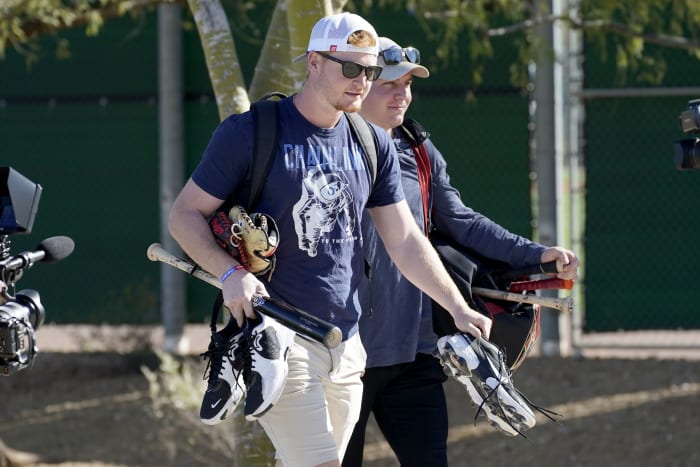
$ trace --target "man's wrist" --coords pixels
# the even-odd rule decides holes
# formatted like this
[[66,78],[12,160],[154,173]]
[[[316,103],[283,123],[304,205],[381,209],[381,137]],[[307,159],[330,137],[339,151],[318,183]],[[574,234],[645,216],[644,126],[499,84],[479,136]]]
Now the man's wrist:
[[223,273],[220,279],[221,284],[223,284],[231,275],[237,271],[245,268],[242,264],[237,264],[228,269],[227,271]]

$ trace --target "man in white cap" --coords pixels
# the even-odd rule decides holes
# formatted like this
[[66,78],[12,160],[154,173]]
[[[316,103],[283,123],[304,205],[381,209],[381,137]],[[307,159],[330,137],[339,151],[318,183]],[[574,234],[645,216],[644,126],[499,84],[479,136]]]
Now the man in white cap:
[[[170,231],[188,255],[204,269],[221,277],[223,300],[238,326],[257,318],[250,301],[255,293],[277,298],[335,324],[343,331],[343,342],[334,350],[298,336],[281,358],[286,360],[289,375],[279,398],[257,417],[276,449],[278,465],[307,467],[314,466],[339,466],[359,414],[366,354],[357,332],[360,313],[357,288],[364,274],[361,223],[366,207],[387,245],[387,250],[403,273],[451,312],[459,328],[476,336],[489,336],[491,321],[469,307],[441,264],[434,250],[413,220],[401,188],[398,161],[393,144],[386,133],[375,127],[377,156],[375,184],[344,112],[358,112],[372,84],[382,71],[377,65],[377,36],[373,27],[360,16],[344,13],[323,18],[314,26],[305,55],[309,75],[300,92],[279,102],[279,126],[277,151],[255,210],[274,217],[281,235],[273,279],[248,273],[215,242],[206,219],[226,201],[245,206],[249,191],[251,162],[253,155],[253,124],[250,112],[226,118],[214,133],[199,165],[174,203],[169,221]],[[231,371],[232,365],[224,365],[222,371]]]
[[[363,219],[363,234],[370,275],[360,289],[363,314],[360,320],[360,335],[367,352],[367,367],[363,380],[364,388],[361,414],[342,463],[343,467],[358,467],[362,465],[365,431],[369,416],[372,412],[379,426],[402,466],[447,466],[447,445],[448,423],[445,396],[442,385],[446,378],[439,360],[433,356],[436,349],[437,336],[433,330],[431,300],[402,275],[391,259],[372,223]],[[457,191],[450,185],[445,159],[429,139],[426,131],[416,122],[404,117],[412,101],[411,87],[414,77],[427,78],[430,71],[420,63],[420,52],[412,47],[403,48],[389,38],[380,37],[378,63],[383,71],[362,104],[361,115],[382,128],[394,141],[398,154],[405,197],[414,217],[414,221],[426,236],[432,224],[461,244],[487,257],[519,266],[560,259],[567,265],[561,277],[574,279],[579,261],[571,251],[558,247],[548,248],[511,233],[463,204]],[[431,176],[424,206],[417,159],[416,148],[422,144],[429,161]]]

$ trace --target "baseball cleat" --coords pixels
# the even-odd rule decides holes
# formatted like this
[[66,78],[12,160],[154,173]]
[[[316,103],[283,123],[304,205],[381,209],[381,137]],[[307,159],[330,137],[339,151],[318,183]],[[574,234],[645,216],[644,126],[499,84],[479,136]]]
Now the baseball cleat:
[[246,361],[244,365],[244,379],[247,390],[245,405],[245,415],[248,420],[254,420],[260,417],[276,403],[284,388],[288,373],[287,357],[294,340],[295,333],[272,318],[257,312],[258,321],[248,321],[243,331],[247,340]]
[[208,381],[207,389],[204,395],[200,410],[200,420],[207,425],[214,425],[223,421],[235,408],[245,395],[242,368],[243,370],[243,347],[247,344],[241,332],[227,339],[221,333],[217,332],[212,334],[211,340],[207,351],[201,355],[208,360],[207,367],[204,374]]
[[490,423],[498,430],[509,436],[523,435],[523,432],[535,426],[536,421],[535,416],[527,401],[513,385],[502,351],[491,343],[483,339],[474,339],[470,334],[455,334],[441,337],[438,341],[439,358],[447,374],[452,376],[465,386],[470,397],[477,408],[475,419],[483,412]]

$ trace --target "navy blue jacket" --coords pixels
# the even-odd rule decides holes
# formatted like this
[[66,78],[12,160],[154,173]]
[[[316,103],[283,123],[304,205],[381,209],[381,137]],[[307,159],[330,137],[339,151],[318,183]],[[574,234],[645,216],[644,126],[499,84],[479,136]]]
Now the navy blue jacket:
[[[437,337],[432,329],[431,299],[404,278],[390,259],[379,237],[369,216],[363,216],[363,233],[366,257],[369,264],[369,278],[360,287],[360,299],[363,309],[359,325],[361,339],[368,353],[367,368],[379,367],[414,361],[417,352],[430,354],[435,350]],[[508,263],[515,268],[539,262],[544,246],[512,233],[481,214],[465,206],[458,191],[451,186],[444,157],[428,138],[424,143],[430,160],[432,172],[430,202],[432,206],[431,221],[440,231],[462,245],[478,252],[483,256]],[[402,131],[394,130],[394,142],[396,146],[402,174],[401,179],[406,199],[418,225],[423,229],[424,224],[421,193],[419,188],[416,163],[412,142]]]

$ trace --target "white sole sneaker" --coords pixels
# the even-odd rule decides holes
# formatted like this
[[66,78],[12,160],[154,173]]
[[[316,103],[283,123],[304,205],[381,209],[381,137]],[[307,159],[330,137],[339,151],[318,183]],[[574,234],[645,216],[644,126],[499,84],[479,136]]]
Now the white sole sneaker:
[[245,407],[245,415],[247,420],[252,421],[257,419],[273,407],[283,392],[288,374],[287,358],[294,341],[295,333],[268,316],[262,316],[262,322],[253,328],[249,336],[249,351],[251,366],[247,370],[246,381],[247,393]]

